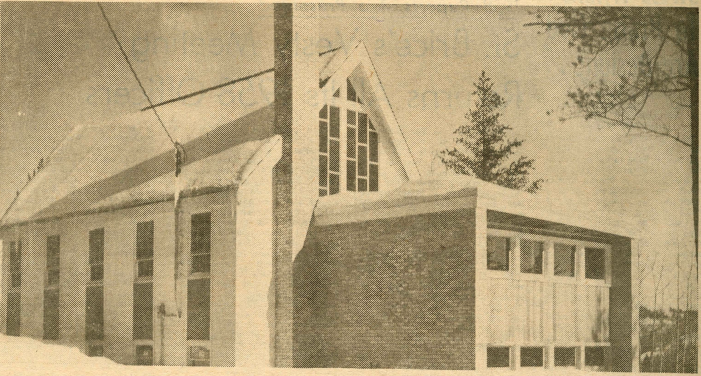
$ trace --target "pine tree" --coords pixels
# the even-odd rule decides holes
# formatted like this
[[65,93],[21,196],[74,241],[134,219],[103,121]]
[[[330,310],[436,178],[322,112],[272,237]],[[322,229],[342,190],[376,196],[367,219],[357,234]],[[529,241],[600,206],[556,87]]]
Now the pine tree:
[[521,156],[506,166],[511,156],[515,153],[514,149],[520,147],[524,141],[519,139],[510,140],[506,138],[506,132],[513,129],[501,122],[500,108],[505,105],[505,100],[493,90],[493,84],[483,71],[477,82],[473,84],[476,90],[471,94],[476,97],[474,109],[470,109],[465,116],[468,122],[454,130],[456,147],[442,151],[440,158],[447,168],[457,173],[476,177],[484,181],[491,182],[509,188],[523,190],[532,193],[538,192],[544,180],[540,179],[531,182],[529,178],[530,172],[533,168],[534,160]]

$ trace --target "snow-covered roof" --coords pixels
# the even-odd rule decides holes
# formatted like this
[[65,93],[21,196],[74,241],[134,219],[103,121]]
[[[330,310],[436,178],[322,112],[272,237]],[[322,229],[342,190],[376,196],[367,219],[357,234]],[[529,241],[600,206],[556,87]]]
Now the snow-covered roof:
[[320,198],[315,211],[315,224],[322,225],[356,222],[462,208],[472,208],[479,206],[491,210],[611,234],[634,238],[638,238],[638,230],[625,219],[612,216],[607,213],[595,212],[582,208],[577,208],[560,204],[557,199],[506,188],[471,177],[462,175],[446,175],[444,176],[409,181],[393,191],[364,193],[343,193]]

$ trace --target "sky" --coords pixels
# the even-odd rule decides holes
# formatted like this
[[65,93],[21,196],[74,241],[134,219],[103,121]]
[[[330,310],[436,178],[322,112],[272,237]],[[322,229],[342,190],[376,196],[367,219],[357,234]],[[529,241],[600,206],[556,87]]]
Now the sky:
[[[645,135],[633,135],[601,123],[576,119],[562,122],[557,119],[567,91],[601,75],[621,70],[624,53],[604,57],[587,70],[574,70],[571,64],[575,54],[567,47],[567,39],[555,33],[538,34],[538,29],[522,26],[534,20],[531,8],[507,7],[326,4],[320,7],[320,51],[359,40],[364,40],[422,176],[445,173],[437,153],[453,145],[453,130],[465,122],[464,115],[472,104],[472,84],[483,70],[493,80],[495,90],[507,100],[503,121],[513,128],[509,136],[525,140],[518,152],[536,160],[533,177],[546,179],[540,195],[591,211],[607,212],[627,218],[640,227],[640,251],[644,259],[656,257],[668,272],[674,270],[678,249],[684,266],[694,264],[689,149],[667,139]],[[147,105],[94,3],[5,3],[1,8],[0,87],[0,210],[8,206],[40,159],[48,155],[75,125],[108,120]],[[270,68],[273,64],[273,32],[272,5],[242,4],[107,4],[104,8],[154,103]],[[653,103],[649,116],[684,126],[686,119],[665,103]],[[652,301],[649,293],[643,300]]]

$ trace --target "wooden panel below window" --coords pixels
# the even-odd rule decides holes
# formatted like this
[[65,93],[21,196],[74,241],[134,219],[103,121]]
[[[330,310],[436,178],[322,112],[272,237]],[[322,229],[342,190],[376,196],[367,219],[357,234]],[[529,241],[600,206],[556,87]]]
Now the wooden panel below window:
[[7,294],[7,307],[6,326],[6,334],[9,336],[20,336],[21,314],[21,296],[19,292],[11,292]]
[[59,289],[48,289],[44,291],[44,311],[43,334],[43,339],[48,340],[58,340],[60,336],[59,327]]
[[[487,316],[488,320],[487,324],[488,342],[497,344],[509,342],[513,340],[514,334],[512,329],[511,318],[514,307],[513,300],[513,289],[511,281],[507,279],[495,279],[487,279]],[[511,301],[512,304],[504,304]]]
[[554,286],[553,308],[554,312],[554,336],[556,343],[569,343],[579,341],[578,328],[578,318],[577,311],[578,307],[577,290],[577,286],[572,284],[560,283],[555,283]]
[[[519,289],[518,293],[519,301],[519,306],[517,311],[517,318],[520,323],[521,333],[521,337],[524,342],[538,343],[543,341],[543,313],[544,309],[543,288],[543,283],[539,281],[520,280],[519,283]],[[507,299],[502,304],[509,304]]]
[[586,296],[585,338],[583,340],[586,342],[608,342],[609,326],[609,288],[605,286],[585,286]]
[[135,283],[133,287],[133,339],[153,339],[153,283]]

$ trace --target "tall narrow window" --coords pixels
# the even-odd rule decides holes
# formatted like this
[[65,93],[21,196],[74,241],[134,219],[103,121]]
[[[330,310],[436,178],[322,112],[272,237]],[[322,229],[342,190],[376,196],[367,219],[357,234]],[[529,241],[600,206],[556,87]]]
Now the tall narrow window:
[[46,286],[58,286],[60,278],[60,237],[57,235],[47,237],[47,259],[46,265],[47,269],[46,274]]
[[211,213],[207,212],[208,213],[203,213],[192,215],[191,220],[191,273],[210,273],[210,267]]
[[319,129],[319,195],[323,196],[338,193],[340,188],[340,108],[335,106],[325,106],[320,110]]
[[143,222],[137,223],[136,256],[136,277],[145,277],[149,278],[153,276],[153,258],[154,224],[152,220],[147,222]]
[[209,340],[210,316],[210,279],[193,279],[188,281],[187,302],[187,340]]
[[520,269],[522,273],[539,274],[543,274],[543,262],[544,244],[543,242],[527,240],[521,240],[520,246],[521,254],[520,252],[521,264]]
[[89,356],[102,356],[102,341],[104,338],[104,295],[103,284],[104,270],[103,266],[104,262],[104,229],[100,228],[89,231],[89,253],[90,275],[90,285],[86,286],[85,309],[85,339],[87,342]]
[[369,119],[369,191],[378,191],[379,187],[379,137],[377,132],[372,122]]
[[22,241],[17,242],[9,242],[9,250],[10,260],[9,265],[11,284],[7,295],[6,316],[6,333],[10,336],[20,336],[21,312],[21,295],[20,291],[21,283],[21,257]]
[[487,266],[489,270],[509,271],[510,244],[510,239],[506,237],[488,236],[487,239]]
[[22,244],[22,241],[17,242],[9,242],[10,261],[9,265],[11,282],[10,288],[17,288],[21,287],[21,266]]
[[149,282],[144,283],[134,283],[133,288],[133,340],[149,340],[153,339],[153,284]]
[[43,336],[44,340],[58,340],[60,337],[59,294],[60,268],[60,237],[57,235],[47,237],[46,266],[46,274],[44,294]]
[[[133,316],[132,335],[134,340],[153,340],[153,284],[152,280],[153,274],[154,224],[153,220],[137,223],[136,234],[136,259],[135,264],[136,272],[133,287]],[[138,357],[141,349],[147,352],[148,345],[143,345],[139,344],[137,347],[137,363],[139,362]]]
[[101,229],[96,229],[89,232],[89,249],[90,277],[90,281],[102,281],[104,272],[103,264],[104,256],[104,229],[100,228]]
[[104,312],[103,285],[86,286],[86,305],[85,328],[85,339],[88,341],[103,340],[104,336]]

